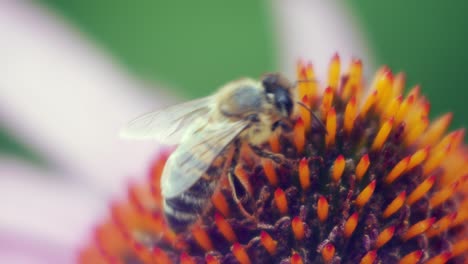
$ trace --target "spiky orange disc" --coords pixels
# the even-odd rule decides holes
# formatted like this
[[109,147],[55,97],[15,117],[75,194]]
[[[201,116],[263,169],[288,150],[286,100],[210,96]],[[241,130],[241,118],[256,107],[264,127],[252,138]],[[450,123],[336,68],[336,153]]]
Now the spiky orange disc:
[[340,58],[336,55],[332,59],[326,86],[321,94],[318,82],[308,80],[316,78],[311,64],[298,64],[297,101],[311,110],[298,105],[291,121],[295,124],[291,132],[275,133],[262,149],[282,154],[286,157],[279,163],[259,158],[244,150],[232,169],[236,176],[233,188],[222,179],[220,191],[214,194],[210,208],[188,232],[178,235],[170,231],[162,215],[159,182],[166,156],[160,157],[154,165],[148,183],[130,187],[129,200],[113,205],[111,217],[97,227],[92,241],[80,254],[80,263],[355,263],[464,263],[468,257],[468,148],[463,143],[464,129],[446,134],[452,114],[442,116],[431,124],[428,120],[430,105],[417,86],[403,96],[404,74],[394,76],[388,67],[382,67],[365,91],[361,61],[353,60],[347,72],[341,74]]

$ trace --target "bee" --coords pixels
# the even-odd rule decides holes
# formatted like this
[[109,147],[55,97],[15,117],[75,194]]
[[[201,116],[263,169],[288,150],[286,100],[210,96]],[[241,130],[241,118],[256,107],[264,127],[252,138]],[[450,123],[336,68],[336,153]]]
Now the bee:
[[266,142],[272,133],[279,127],[287,127],[294,105],[293,101],[292,86],[281,74],[266,74],[259,80],[245,78],[230,82],[223,86],[213,95],[172,106],[165,109],[144,115],[129,123],[123,131],[123,137],[142,138],[152,138],[167,144],[179,144],[166,162],[161,178],[161,189],[163,200],[163,209],[167,222],[173,231],[179,233],[188,229],[208,207],[210,198],[217,186],[224,169],[219,166],[229,163],[233,156],[227,157],[227,149],[246,141],[257,153],[261,152],[259,146]]

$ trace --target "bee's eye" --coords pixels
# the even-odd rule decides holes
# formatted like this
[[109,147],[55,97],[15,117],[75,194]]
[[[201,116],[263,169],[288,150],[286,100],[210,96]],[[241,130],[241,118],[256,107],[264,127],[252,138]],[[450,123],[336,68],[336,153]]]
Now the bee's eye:
[[277,86],[278,79],[277,76],[273,75],[267,75],[262,81],[263,86],[264,86],[266,94],[267,93],[274,93],[275,87],[276,86]]
[[286,89],[278,88],[280,89],[276,89],[275,94],[275,105],[279,110],[284,111],[286,112],[288,116],[291,114],[293,106],[293,103],[289,93]]

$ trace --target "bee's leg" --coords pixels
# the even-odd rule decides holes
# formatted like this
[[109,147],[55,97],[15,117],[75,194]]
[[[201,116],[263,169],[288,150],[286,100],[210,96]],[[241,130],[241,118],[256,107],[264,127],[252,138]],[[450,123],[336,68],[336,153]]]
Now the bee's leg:
[[249,145],[253,152],[258,156],[264,158],[270,159],[274,161],[276,163],[282,163],[289,162],[289,159],[288,159],[281,154],[275,153],[265,150],[260,147],[253,145]]
[[228,167],[226,169],[227,176],[228,180],[231,190],[233,199],[240,211],[242,215],[248,219],[254,222],[256,222],[256,221],[255,217],[246,210],[241,202],[238,197],[236,188],[233,177],[236,177],[234,172],[234,168],[239,160],[240,152],[240,147],[242,143],[240,140],[235,140],[232,149],[231,156],[232,154],[232,159],[230,159]]
[[234,172],[230,172],[229,174],[228,172],[228,177],[229,183],[231,187],[233,198],[233,199],[240,211],[242,215],[248,219],[254,222],[257,222],[255,217],[246,210],[240,201],[237,196],[236,190],[233,177]]

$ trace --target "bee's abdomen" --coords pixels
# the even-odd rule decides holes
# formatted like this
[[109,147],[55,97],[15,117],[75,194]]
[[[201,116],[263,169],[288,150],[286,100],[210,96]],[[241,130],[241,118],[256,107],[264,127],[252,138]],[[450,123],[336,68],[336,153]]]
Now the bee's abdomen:
[[210,181],[203,178],[200,178],[191,188],[179,195],[172,198],[164,199],[164,211],[167,222],[173,231],[177,233],[184,231],[193,223],[197,220],[198,216],[203,213],[216,185],[216,181]]

